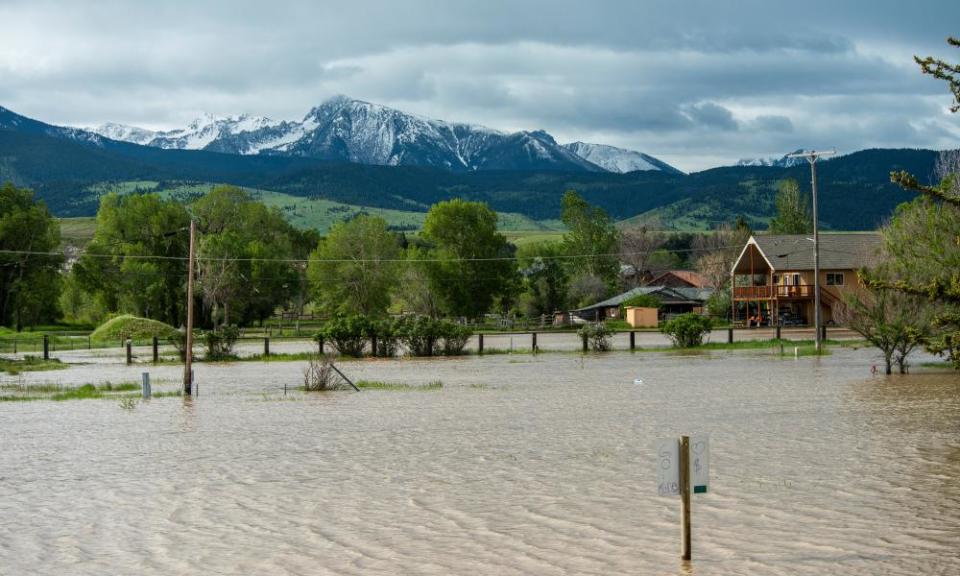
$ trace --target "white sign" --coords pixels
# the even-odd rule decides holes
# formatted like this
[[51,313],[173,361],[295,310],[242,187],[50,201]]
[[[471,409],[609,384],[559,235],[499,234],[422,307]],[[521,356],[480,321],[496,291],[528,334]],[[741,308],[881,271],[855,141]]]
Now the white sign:
[[[675,496],[680,495],[679,462],[679,447],[680,443],[678,439],[659,441],[657,445],[657,483],[659,496]],[[689,469],[693,494],[707,492],[709,476],[709,438],[705,436],[692,436],[689,443]]]
[[658,496],[671,496],[680,494],[679,469],[679,443],[677,439],[659,441],[657,448],[657,472]]
[[692,488],[694,494],[707,492],[709,473],[709,438],[706,436],[693,436],[690,440],[690,469]]

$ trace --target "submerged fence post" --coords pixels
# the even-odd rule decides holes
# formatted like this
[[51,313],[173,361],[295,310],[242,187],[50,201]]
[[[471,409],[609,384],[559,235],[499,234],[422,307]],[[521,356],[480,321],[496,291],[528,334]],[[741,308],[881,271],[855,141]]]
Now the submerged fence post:
[[635,338],[636,334],[635,331],[631,330],[629,334],[629,346],[631,351],[634,351],[636,346],[635,345]]
[[371,356],[376,357],[377,357],[377,336],[373,334],[370,338],[371,344]]
[[151,396],[151,389],[150,376],[148,372],[142,372],[142,397],[145,399],[149,399]]
[[732,344],[734,341],[734,331],[733,327],[729,327],[731,328],[728,328],[728,339],[727,337],[728,344]]
[[582,334],[582,351],[587,353],[588,349],[588,338],[586,334]]
[[682,560],[691,560],[691,499],[689,458],[690,450],[689,436],[681,436],[679,460],[679,472],[681,503],[681,515],[682,519],[681,536]]
[[159,344],[157,335],[152,338],[152,349],[153,363],[159,363],[159,353],[158,346]]
[[825,324],[821,326],[821,339],[820,337],[821,342],[825,342],[827,338],[827,327]]
[[125,342],[126,354],[126,364],[132,364],[132,339],[128,338]]
[[49,360],[49,336],[45,334],[43,336],[43,360]]
[[479,333],[478,336],[479,340],[478,341],[478,354],[482,355],[484,351],[484,337],[483,333]]
[[536,354],[538,350],[537,339],[537,334],[536,332],[532,332],[532,351],[535,355]]
[[267,358],[270,354],[270,338],[265,336],[264,341],[264,350],[263,355]]
[[322,355],[324,354],[324,338],[323,336],[319,336],[317,337],[318,343],[319,354]]
[[781,326],[778,324],[776,327],[776,339],[781,339]]

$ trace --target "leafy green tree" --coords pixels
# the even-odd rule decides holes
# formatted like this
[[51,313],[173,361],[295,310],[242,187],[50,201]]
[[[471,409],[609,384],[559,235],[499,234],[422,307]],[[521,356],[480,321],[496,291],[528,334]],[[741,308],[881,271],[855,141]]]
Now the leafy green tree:
[[618,285],[620,266],[618,257],[619,251],[620,235],[612,220],[602,208],[590,206],[576,191],[568,190],[562,198],[562,220],[568,230],[563,239],[563,243],[569,262],[573,277],[591,276],[600,278],[610,290]]
[[426,216],[422,236],[433,245],[429,256],[437,261],[427,263],[426,267],[431,289],[437,297],[442,309],[450,315],[477,318],[489,310],[496,296],[506,294],[514,285],[513,278],[517,273],[507,241],[497,230],[497,214],[484,203],[455,199],[434,204]]
[[566,308],[569,282],[569,275],[563,259],[564,249],[560,243],[545,241],[521,245],[517,251],[518,263],[523,277],[521,303],[524,313],[529,317],[549,314]]
[[361,215],[351,220],[335,225],[311,255],[308,267],[308,277],[317,301],[323,309],[334,312],[374,316],[384,314],[391,303],[391,297],[398,284],[401,253],[397,236],[389,230],[385,220],[375,216]]
[[49,212],[43,202],[35,202],[29,190],[18,188],[9,183],[0,187],[0,251],[0,310],[0,324],[9,326],[13,325],[19,331],[25,326],[55,319],[59,312],[58,307],[60,287],[59,268],[63,260],[61,256],[47,253],[58,250],[60,239],[59,225]]
[[[929,347],[933,351],[947,354],[956,369],[960,369],[960,291],[960,191],[960,154],[954,151],[942,153],[936,169],[941,182],[934,185],[926,185],[919,182],[915,176],[905,171],[890,172],[891,181],[906,189],[923,195],[925,200],[900,209],[889,226],[884,229],[885,247],[893,258],[893,279],[868,273],[863,274],[871,287],[883,290],[893,289],[925,298],[941,311],[933,321],[940,333],[932,339]],[[953,97],[952,112],[960,111],[960,66],[930,57],[921,58],[914,56],[923,73],[947,82]],[[947,40],[951,46],[960,47],[960,40],[952,37]]]
[[198,284],[210,314],[210,321],[214,326],[231,323],[236,320],[244,324],[270,317],[280,305],[287,304],[300,289],[303,277],[294,260],[294,245],[301,236],[277,210],[268,208],[262,203],[255,200],[245,191],[234,186],[216,186],[206,195],[195,202],[191,207],[198,222],[199,243],[198,252]]
[[812,232],[813,228],[809,199],[805,194],[801,193],[799,185],[795,179],[786,179],[779,184],[776,200],[777,215],[770,221],[769,231],[774,234],[804,234]]
[[156,194],[122,196],[112,194],[102,197],[94,237],[72,270],[79,288],[97,302],[97,307],[110,312],[123,312],[162,321],[175,326],[182,324],[185,318],[185,299],[184,288],[187,274],[188,230],[190,217],[183,205],[171,200],[165,200]]

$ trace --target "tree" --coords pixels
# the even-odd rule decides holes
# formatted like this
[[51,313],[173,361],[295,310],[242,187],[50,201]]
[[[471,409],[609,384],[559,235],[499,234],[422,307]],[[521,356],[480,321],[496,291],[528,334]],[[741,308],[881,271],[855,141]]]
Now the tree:
[[510,248],[504,236],[497,231],[497,214],[484,203],[455,199],[438,203],[432,206],[425,219],[422,236],[432,247],[429,253],[431,262],[425,263],[431,290],[436,296],[443,311],[451,315],[477,318],[489,310],[496,296],[505,294],[514,285],[513,276],[517,274]]
[[880,350],[884,358],[886,374],[891,374],[893,363],[897,365],[900,373],[906,373],[908,366],[908,356],[917,347],[926,343],[929,336],[930,326],[933,314],[931,309],[920,297],[889,290],[879,290],[860,294],[850,294],[836,307],[836,317],[843,324],[859,334],[872,345]]
[[[960,216],[960,153],[954,151],[941,154],[937,169],[940,182],[934,185],[921,184],[915,176],[905,171],[890,172],[891,181],[906,189],[920,194],[927,200],[913,203],[912,207],[900,209],[891,224],[884,229],[885,243],[894,258],[893,277],[878,277],[868,273],[863,276],[868,285],[879,290],[894,290],[923,297],[941,310],[933,323],[941,332],[931,341],[930,350],[948,354],[955,368],[960,369],[960,354],[956,353],[960,339],[960,233],[958,226]],[[923,73],[947,82],[953,97],[951,112],[960,111],[960,66],[930,57],[921,58],[914,56]],[[947,40],[949,45],[960,48],[960,40],[952,37]]]
[[95,235],[72,270],[79,288],[96,301],[99,308],[111,312],[123,312],[158,320],[176,326],[182,324],[185,316],[184,288],[187,274],[188,230],[190,216],[182,205],[172,200],[166,200],[155,194],[121,196],[110,194],[101,199]]
[[666,234],[660,231],[659,221],[653,220],[640,225],[628,228],[622,232],[620,240],[620,260],[633,268],[634,273],[631,279],[634,287],[645,285],[655,272],[665,269],[660,267],[663,263],[662,259],[658,260],[656,256],[657,251],[664,246],[667,240]]
[[591,207],[576,191],[568,190],[562,198],[562,220],[568,230],[563,239],[563,244],[574,277],[592,276],[601,279],[608,289],[614,289],[618,283],[620,267],[618,258],[620,235],[606,211],[598,207]]
[[15,327],[19,332],[25,325],[31,325],[55,319],[58,315],[60,284],[59,271],[63,258],[57,254],[48,254],[58,250],[60,239],[59,225],[49,212],[43,202],[35,202],[31,191],[17,188],[10,183],[0,186],[0,251],[0,310],[0,324]]
[[719,291],[728,286],[732,268],[750,236],[749,229],[736,227],[727,224],[723,224],[710,232],[699,235],[692,240],[695,268],[704,277],[706,284],[713,287]]
[[196,218],[199,236],[198,255],[198,287],[208,308],[210,323],[215,327],[236,320],[239,324],[267,318],[300,291],[302,273],[294,261],[294,243],[301,236],[277,210],[268,208],[245,191],[235,186],[215,186],[210,192],[191,205]]
[[346,222],[342,222],[334,226],[311,255],[307,273],[316,299],[323,309],[332,312],[373,316],[384,314],[390,304],[392,295],[398,284],[401,253],[397,236],[389,230],[385,220],[377,216],[361,215]]
[[523,292],[521,298],[521,305],[526,316],[531,317],[549,314],[566,308],[569,275],[562,257],[564,253],[563,246],[557,242],[543,241],[520,246],[517,251],[517,257],[523,280]]
[[809,199],[806,195],[801,193],[798,183],[793,178],[780,182],[775,202],[778,214],[770,221],[769,231],[774,234],[804,234],[812,232],[813,228]]

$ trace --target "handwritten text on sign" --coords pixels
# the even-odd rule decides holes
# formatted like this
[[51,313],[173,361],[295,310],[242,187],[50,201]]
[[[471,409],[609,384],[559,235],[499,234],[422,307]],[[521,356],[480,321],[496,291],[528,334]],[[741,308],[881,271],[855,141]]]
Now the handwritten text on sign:
[[[675,496],[680,494],[679,467],[679,441],[675,439],[659,441],[657,445],[657,483],[659,496]],[[692,488],[694,493],[705,493],[707,489],[709,476],[709,442],[707,436],[694,436],[690,438],[689,466]]]

